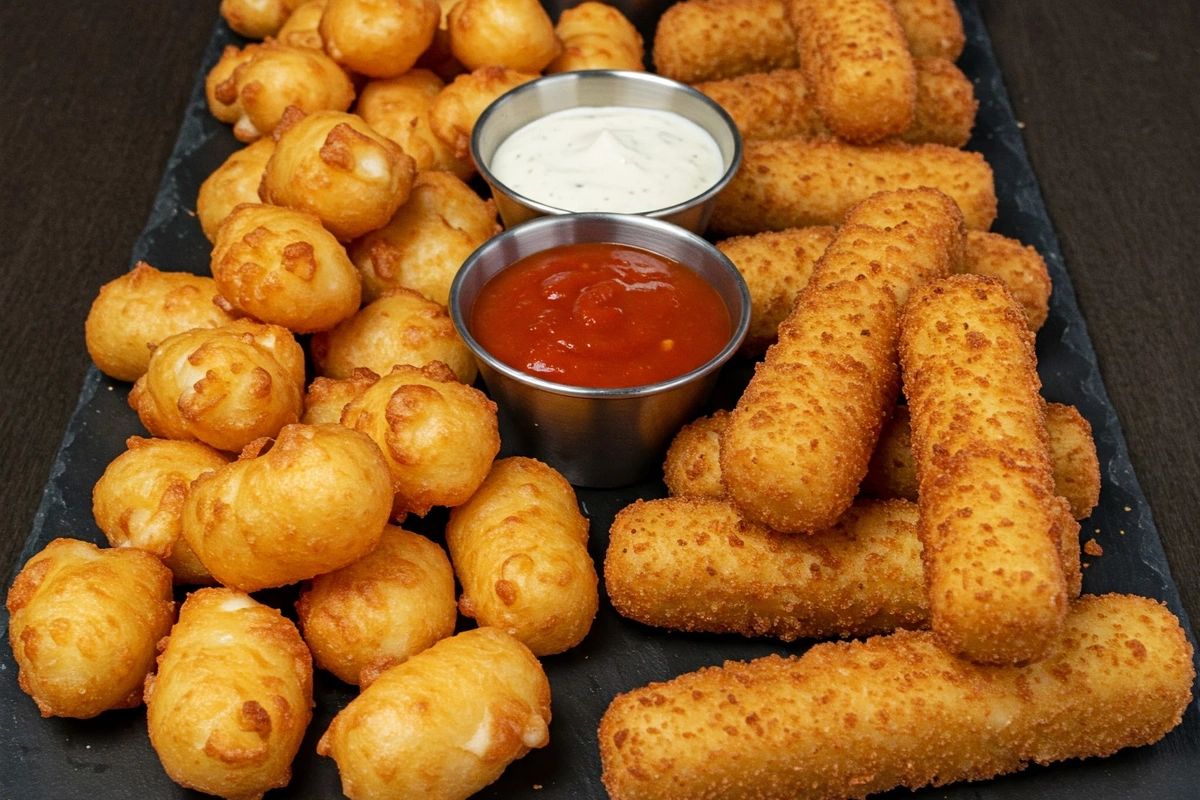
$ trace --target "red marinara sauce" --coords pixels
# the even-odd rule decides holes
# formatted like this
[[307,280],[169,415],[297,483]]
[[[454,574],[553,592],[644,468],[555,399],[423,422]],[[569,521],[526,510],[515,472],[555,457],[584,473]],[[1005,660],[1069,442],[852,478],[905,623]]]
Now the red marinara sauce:
[[611,243],[585,243],[554,247],[516,261],[489,279],[478,293],[471,312],[470,331],[479,344],[499,360],[530,375],[557,383],[590,388],[624,388],[652,384],[675,378],[705,364],[723,349],[731,337],[731,317],[719,293],[702,277],[676,261],[640,248]]

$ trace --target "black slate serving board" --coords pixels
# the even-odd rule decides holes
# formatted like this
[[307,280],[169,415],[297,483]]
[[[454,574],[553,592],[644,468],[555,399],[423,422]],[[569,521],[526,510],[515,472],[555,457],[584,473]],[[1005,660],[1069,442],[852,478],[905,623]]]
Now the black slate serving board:
[[[1093,426],[1104,480],[1100,504],[1081,532],[1104,546],[1104,557],[1085,557],[1084,592],[1132,592],[1164,601],[1190,631],[1147,504],[1132,469],[1117,416],[1107,396],[1091,344],[975,2],[959,2],[969,41],[959,64],[974,82],[981,105],[970,149],[982,151],[995,172],[1000,214],[993,230],[1035,246],[1046,258],[1054,284],[1049,319],[1036,340],[1045,398],[1076,405]],[[622,619],[604,599],[589,637],[575,650],[543,660],[553,690],[551,745],[513,764],[481,797],[604,798],[596,737],[597,721],[615,694],[707,665],[777,653],[802,653],[808,644],[665,632]],[[108,712],[93,720],[40,719],[33,702],[19,690],[11,650],[0,646],[0,798],[200,798],[172,783],[162,770],[145,734],[144,709]],[[917,792],[919,798],[979,798],[1049,797],[1084,800],[1151,797],[1162,800],[1200,797],[1200,714],[1194,701],[1180,726],[1157,745],[1123,752],[1109,759],[1059,764],[985,782]],[[17,568],[53,538],[65,536],[105,543],[91,516],[91,490],[107,464],[123,451],[126,437],[146,434],[126,402],[129,385],[108,379],[93,368],[87,377]],[[162,269],[207,273],[209,246],[191,212],[200,182],[238,147],[228,128],[210,116],[204,102],[203,77],[227,43],[242,43],[219,22],[209,45],[149,221],[130,261],[145,260]],[[315,754],[315,743],[334,715],[357,691],[318,670],[314,719],[294,766],[293,782],[270,798],[328,798],[342,796],[334,763]],[[665,496],[665,486],[656,481],[607,491],[579,490],[579,500],[592,522],[590,552],[600,566],[614,514],[635,499]],[[650,43],[657,17],[672,0],[624,0],[615,3],[630,15]],[[730,408],[749,376],[749,364],[732,362],[711,404]],[[440,541],[445,515],[436,513],[408,526]],[[259,598],[290,612],[294,589],[259,593]],[[552,15],[576,2],[549,2]],[[8,614],[0,609],[0,623],[7,634]],[[911,797],[905,789],[884,797]]]

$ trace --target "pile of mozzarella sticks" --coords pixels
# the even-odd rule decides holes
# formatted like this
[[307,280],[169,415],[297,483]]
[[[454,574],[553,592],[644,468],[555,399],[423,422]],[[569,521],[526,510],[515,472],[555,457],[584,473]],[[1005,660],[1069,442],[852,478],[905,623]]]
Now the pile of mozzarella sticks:
[[1081,596],[1079,524],[1097,504],[1101,480],[1090,427],[1076,409],[1042,400],[1033,336],[1046,318],[1051,281],[1037,252],[987,231],[997,211],[990,169],[979,155],[963,151],[976,109],[969,82],[952,62],[963,49],[962,24],[950,0],[685,0],[663,15],[653,49],[661,72],[696,84],[730,111],[748,141],[742,172],[721,196],[713,224],[720,233],[742,234],[718,244],[745,275],[754,306],[747,353],[767,352],[734,410],[700,419],[679,433],[663,467],[671,497],[628,506],[615,519],[603,572],[610,599],[621,615],[672,629],[776,637],[849,639],[813,646],[805,655],[712,667],[618,696],[599,729],[604,783],[613,798],[859,798],[889,789],[985,779],[1036,763],[1095,756],[1156,741],[1177,725],[1192,695],[1192,649],[1175,616],[1154,600],[1126,595]]

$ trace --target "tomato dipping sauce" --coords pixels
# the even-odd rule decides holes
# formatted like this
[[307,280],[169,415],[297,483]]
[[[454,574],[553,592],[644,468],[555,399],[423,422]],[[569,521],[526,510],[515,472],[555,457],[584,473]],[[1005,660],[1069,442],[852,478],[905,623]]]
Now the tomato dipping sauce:
[[556,383],[592,388],[626,388],[664,382],[694,370],[718,355],[730,340],[732,328],[729,312],[719,293],[705,279],[678,262],[646,250],[625,245],[605,243],[584,243],[555,247],[520,259],[491,277],[479,291],[470,314],[470,332],[480,345],[497,359],[528,374]]

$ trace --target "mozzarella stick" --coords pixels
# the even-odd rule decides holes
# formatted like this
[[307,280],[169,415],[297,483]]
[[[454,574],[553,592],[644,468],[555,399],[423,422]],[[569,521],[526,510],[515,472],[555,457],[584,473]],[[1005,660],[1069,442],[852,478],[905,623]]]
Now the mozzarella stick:
[[796,38],[799,66],[813,92],[815,103],[827,125],[840,137],[859,144],[871,144],[903,133],[911,127],[915,119],[916,71],[901,23],[890,0],[789,0],[787,7]]
[[902,25],[909,48],[914,57],[939,57],[954,61],[961,55],[965,42],[963,24],[954,0],[892,0],[895,11]]
[[622,510],[613,522],[604,567],[605,584],[612,604],[623,616],[650,625],[680,630],[776,637],[789,641],[800,638],[859,637],[906,628],[926,627],[928,616],[915,505],[903,500],[856,502],[833,527],[810,536],[789,536],[745,520],[729,501],[704,498],[671,498],[638,502]]
[[[694,87],[713,99],[728,112],[746,141],[799,137],[804,138],[827,137],[833,135],[816,106],[813,95],[800,70],[776,70],[768,73],[755,73],[725,80],[700,83]],[[978,106],[970,80],[950,62],[943,59],[916,59],[917,92],[914,123],[899,136],[902,140],[913,143],[933,142],[959,148],[968,142]]]
[[724,236],[782,230],[791,227],[839,224],[853,206],[876,192],[929,187],[941,190],[957,202],[968,228],[986,230],[996,217],[996,200],[992,170],[981,155],[935,144],[913,145],[898,143],[861,147],[834,140],[791,139],[746,143],[742,167],[717,198],[709,232]]
[[1024,245],[1015,239],[984,231],[971,231],[968,235],[968,244],[966,257],[962,265],[962,272],[994,277],[1002,280],[1012,295],[1021,305],[1027,316],[1030,330],[1036,331],[1041,328],[1048,316],[1051,281],[1045,261],[1033,247]]
[[747,663],[727,662],[617,696],[598,726],[603,780],[612,800],[823,800],[864,797],[896,787],[910,788],[982,780],[1021,769],[1029,763],[1046,764],[1067,759],[1107,756],[1123,748],[1155,743],[1179,723],[1192,695],[1192,649],[1175,615],[1157,602],[1139,596],[1111,595],[1085,597],[1073,606],[1064,629],[1045,660],[1024,667],[975,665],[947,654],[931,633],[904,631],[863,641],[819,644],[797,659],[773,655]]
[[895,405],[899,382],[896,354],[899,314],[909,291],[924,281],[949,273],[961,259],[965,241],[961,216],[951,199],[933,189],[880,193],[857,206],[817,264],[811,282],[779,329],[779,341],[768,351],[732,415],[721,444],[720,462],[725,487],[745,516],[784,533],[811,532],[831,526],[849,506],[865,473],[883,423]]
[[919,485],[920,523],[933,628],[948,651],[980,663],[1016,663],[1040,659],[1057,638],[1067,611],[1068,590],[1061,559],[1062,526],[1070,518],[1066,502],[1055,495],[1033,340],[1023,312],[997,278],[957,274],[914,290],[901,320],[900,361],[912,422],[912,447]]
[[671,6],[659,19],[652,49],[655,70],[663,76],[686,83],[724,79],[744,74],[798,66],[795,37],[787,18],[783,0],[687,0]]

